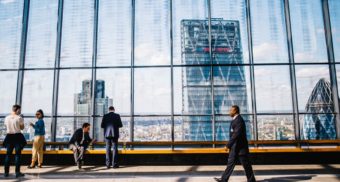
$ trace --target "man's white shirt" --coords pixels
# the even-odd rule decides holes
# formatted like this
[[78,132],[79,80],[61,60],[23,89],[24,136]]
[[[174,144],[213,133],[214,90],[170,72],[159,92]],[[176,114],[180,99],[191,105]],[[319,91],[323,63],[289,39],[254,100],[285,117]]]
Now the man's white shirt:
[[21,131],[20,126],[24,125],[24,121],[22,117],[18,115],[14,115],[12,114],[10,115],[5,118],[5,122],[4,123],[6,127],[7,131],[7,134],[12,134],[21,133]]

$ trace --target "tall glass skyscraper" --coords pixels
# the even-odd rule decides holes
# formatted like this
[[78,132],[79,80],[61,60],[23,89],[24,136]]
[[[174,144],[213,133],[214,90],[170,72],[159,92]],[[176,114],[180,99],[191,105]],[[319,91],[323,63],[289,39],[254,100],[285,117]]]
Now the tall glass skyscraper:
[[[92,112],[92,80],[83,80],[82,83],[82,89],[80,93],[76,93],[74,99],[74,112],[76,116],[74,120],[74,130],[78,129],[76,128],[81,128],[83,123],[88,122],[90,123],[90,118],[86,117],[76,117],[79,116],[86,116],[91,114]],[[96,111],[96,115],[103,115],[108,112],[108,107],[112,105],[113,101],[112,99],[108,98],[105,94],[105,82],[102,80],[96,80],[96,87],[94,95],[97,97],[95,97]],[[95,133],[99,134],[101,129],[99,124],[95,126],[93,126],[96,132]],[[102,136],[96,135],[96,138],[102,139],[104,137]]]
[[[210,67],[186,67],[182,68],[182,92],[183,101],[182,110],[183,114],[211,114],[213,106],[215,113],[228,112],[231,105],[239,105],[243,112],[247,113],[247,92],[244,67],[240,66],[217,66],[211,71]],[[210,23],[206,20],[182,20],[181,24],[182,44],[182,64],[199,65],[208,64],[212,61],[217,64],[242,64],[243,62],[239,22],[235,21],[219,19],[213,19],[211,22],[211,47],[212,53],[210,58],[209,35],[208,31]],[[187,117],[183,122],[189,124],[189,136],[185,136],[190,140],[205,141],[212,139],[212,128],[209,119],[208,121],[203,117]],[[221,140],[223,135],[221,132],[227,133],[228,129],[226,121],[216,134],[217,140]],[[212,88],[214,93],[214,104],[212,107],[212,102],[211,94]],[[211,80],[213,80],[213,89],[210,84]]]
[[306,105],[306,111],[307,113],[304,118],[303,129],[303,133],[304,139],[312,140],[313,139],[336,139],[336,132],[334,123],[335,119],[335,115],[333,114],[334,110],[331,87],[330,83],[324,79],[320,79],[314,88],[312,92]]

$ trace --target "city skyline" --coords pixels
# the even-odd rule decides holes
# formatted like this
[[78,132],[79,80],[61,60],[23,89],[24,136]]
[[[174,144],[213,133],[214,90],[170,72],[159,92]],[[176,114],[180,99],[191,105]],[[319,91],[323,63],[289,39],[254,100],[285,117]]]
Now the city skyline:
[[[224,133],[222,123],[230,119],[227,115],[229,103],[219,102],[228,100],[220,93],[226,93],[223,80],[228,80],[228,75],[223,73],[235,73],[232,68],[238,68],[244,82],[241,90],[243,105],[241,112],[250,122],[258,125],[248,127],[252,136],[265,140],[270,139],[290,140],[303,138],[303,126],[306,112],[306,105],[315,86],[321,78],[330,83],[333,97],[340,94],[339,33],[340,27],[339,14],[340,2],[336,0],[275,0],[158,0],[115,1],[101,0],[97,7],[93,1],[80,2],[69,0],[64,0],[63,7],[59,7],[59,0],[29,0],[26,7],[23,0],[5,0],[0,2],[0,47],[0,82],[6,84],[0,84],[0,122],[10,111],[15,101],[22,105],[22,111],[26,119],[34,119],[35,110],[41,109],[45,112],[48,128],[56,126],[53,130],[57,134],[70,132],[67,128],[77,128],[76,117],[82,117],[96,124],[100,122],[93,109],[82,116],[76,113],[74,107],[75,93],[81,92],[83,80],[103,80],[105,84],[106,96],[113,100],[117,112],[121,114],[126,123],[123,129],[127,140],[173,140],[182,140],[184,135],[178,136],[178,131],[189,133],[190,126],[179,124],[184,120],[203,120],[211,130],[215,130],[215,139],[224,139],[228,137]],[[213,63],[195,65],[188,62],[182,62],[182,43],[181,24],[182,20],[202,20],[210,22],[205,39],[211,40],[207,47],[212,56],[209,61]],[[231,64],[215,61],[215,42],[214,21],[223,20],[238,21],[240,38],[239,42],[243,52],[237,55],[243,63]],[[215,95],[203,95],[207,100],[202,109],[203,116],[189,111],[189,105],[183,106],[188,95],[183,87],[183,73],[186,69],[194,72],[201,70],[212,73],[204,75],[206,92],[214,91]],[[337,100],[332,111],[335,117],[337,137],[339,137],[339,123]],[[152,130],[159,134],[153,138],[149,133],[132,133],[130,132]],[[329,10],[329,25],[325,15]],[[98,102],[106,102],[93,99],[90,104]],[[323,113],[315,110],[315,115]],[[210,125],[214,120],[215,126]]]

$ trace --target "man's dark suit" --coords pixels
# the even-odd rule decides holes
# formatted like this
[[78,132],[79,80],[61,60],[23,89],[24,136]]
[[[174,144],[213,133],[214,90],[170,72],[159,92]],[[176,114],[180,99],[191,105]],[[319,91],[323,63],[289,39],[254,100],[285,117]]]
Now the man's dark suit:
[[[106,166],[110,166],[117,167],[118,165],[118,146],[119,132],[119,128],[123,127],[121,120],[120,115],[113,112],[104,115],[102,120],[101,127],[104,128],[104,134],[106,145]],[[113,144],[113,151],[111,156],[111,147]]]
[[222,176],[221,181],[224,182],[228,181],[233,171],[236,164],[237,159],[240,161],[243,166],[246,173],[247,178],[248,182],[256,182],[255,177],[252,168],[251,164],[248,158],[249,150],[247,138],[246,133],[246,128],[245,123],[243,119],[239,114],[231,123],[230,128],[230,139],[227,145],[227,148],[229,148],[229,155],[228,160],[227,167],[225,171]]
[[87,148],[91,142],[92,140],[90,137],[88,132],[86,132],[84,133],[82,128],[80,128],[76,130],[73,135],[69,142],[70,148],[74,153],[74,158],[76,163],[81,162],[84,160],[84,155]]

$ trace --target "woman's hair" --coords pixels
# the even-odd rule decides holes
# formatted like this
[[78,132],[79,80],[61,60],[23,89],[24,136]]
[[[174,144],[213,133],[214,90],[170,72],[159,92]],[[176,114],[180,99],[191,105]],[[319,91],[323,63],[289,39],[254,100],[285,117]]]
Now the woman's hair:
[[42,110],[40,109],[36,111],[40,113],[42,118],[44,118],[44,114]]

